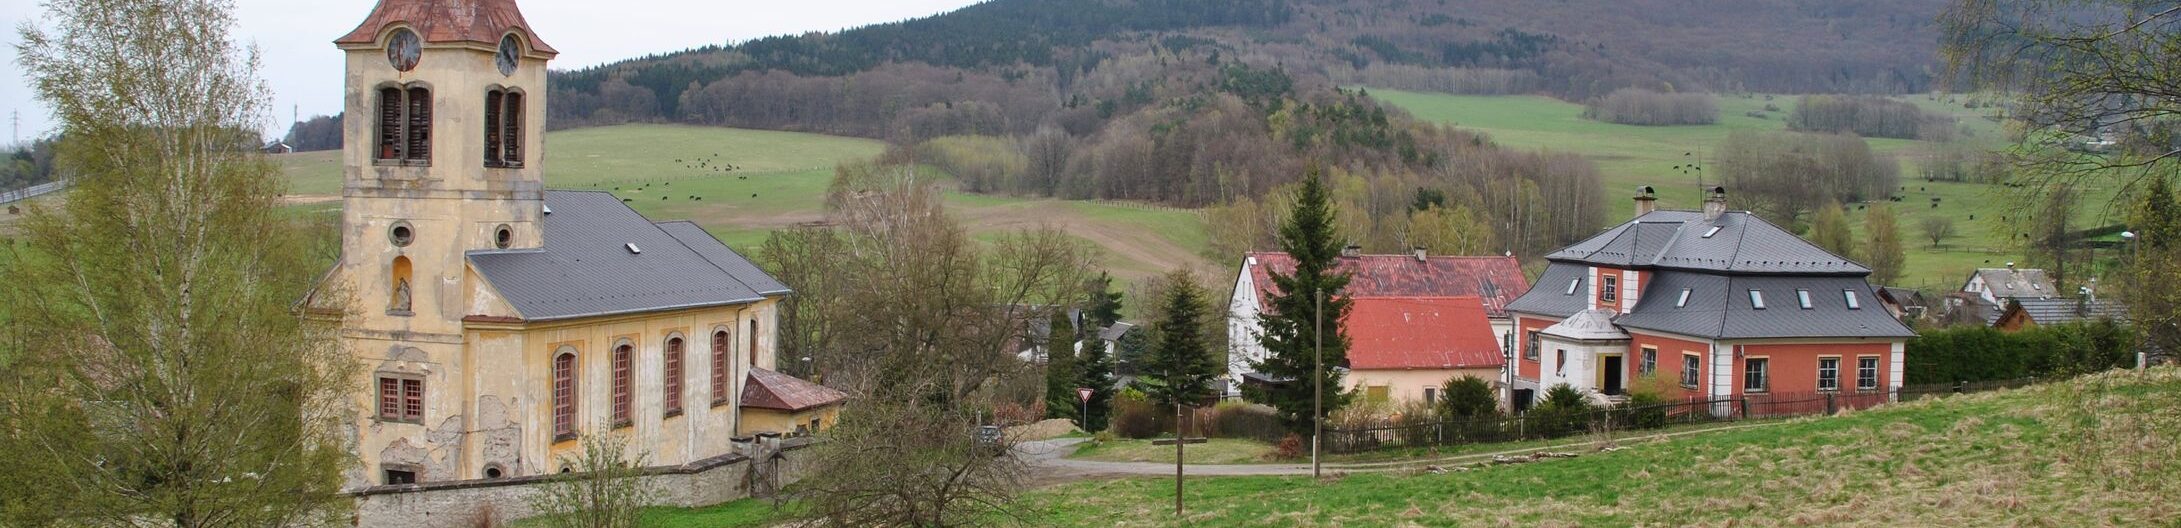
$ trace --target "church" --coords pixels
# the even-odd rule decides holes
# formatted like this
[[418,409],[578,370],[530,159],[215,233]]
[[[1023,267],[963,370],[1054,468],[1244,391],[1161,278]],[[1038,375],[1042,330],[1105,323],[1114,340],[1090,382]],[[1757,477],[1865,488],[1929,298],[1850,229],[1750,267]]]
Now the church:
[[676,465],[729,454],[733,438],[763,433],[813,433],[829,425],[846,395],[775,371],[778,310],[789,288],[691,222],[652,222],[609,193],[548,190],[543,179],[548,62],[558,53],[529,28],[512,0],[381,0],[358,28],[334,41],[345,54],[342,249],[339,260],[304,305],[314,315],[339,320],[339,341],[362,365],[354,399],[359,409],[350,438],[359,463],[345,476],[348,488],[548,474],[567,470],[562,458],[580,452],[584,435],[608,435],[658,465]]

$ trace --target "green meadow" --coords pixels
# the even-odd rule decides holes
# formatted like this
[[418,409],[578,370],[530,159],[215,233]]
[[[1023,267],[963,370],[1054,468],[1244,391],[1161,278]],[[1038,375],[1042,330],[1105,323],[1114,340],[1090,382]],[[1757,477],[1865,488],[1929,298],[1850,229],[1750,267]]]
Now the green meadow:
[[[1637,186],[1653,185],[1664,208],[1696,208],[1702,197],[1698,177],[1707,185],[1718,185],[1722,176],[1686,168],[1691,164],[1711,170],[1710,154],[1735,130],[1782,130],[1797,98],[1787,95],[1720,96],[1720,122],[1701,126],[1633,126],[1582,119],[1582,105],[1539,96],[1469,96],[1373,89],[1371,95],[1424,119],[1485,133],[1493,141],[1504,146],[1578,153],[1595,162],[1601,173],[1614,219],[1633,215],[1632,195]],[[1916,162],[1942,145],[1923,141],[1876,138],[1868,140],[1875,151],[1894,155],[1901,163],[1902,203],[1895,204],[1908,261],[1906,276],[1898,285],[1931,289],[1955,289],[1972,269],[2024,261],[2023,251],[2008,239],[2010,230],[2002,221],[2010,212],[2001,186],[1980,183],[1926,182],[1918,176]],[[1966,109],[1957,100],[1917,95],[1900,98],[1932,111],[1956,117],[1965,131],[1955,140],[1980,151],[2007,147],[2002,125],[1987,116],[1990,109]],[[2114,189],[2091,188],[2078,217],[2079,228],[2116,223],[2100,206]],[[1952,220],[1956,234],[1935,247],[1919,227],[1925,217],[1942,217]],[[1849,205],[1850,217],[1859,238],[1863,235],[1858,205]]]
[[[545,183],[551,189],[607,191],[627,200],[631,206],[654,220],[692,220],[730,245],[750,255],[771,231],[825,220],[824,196],[837,164],[876,157],[886,146],[879,141],[814,134],[707,127],[646,124],[553,131],[546,134]],[[982,240],[1006,231],[1047,225],[1060,227],[1094,247],[1114,274],[1128,281],[1159,275],[1173,268],[1206,266],[1200,250],[1208,244],[1201,216],[1194,211],[1121,203],[1067,201],[978,195],[948,191],[946,206]],[[338,197],[341,178],[339,152],[314,152],[273,156],[292,177],[293,200],[315,207],[330,207]]]

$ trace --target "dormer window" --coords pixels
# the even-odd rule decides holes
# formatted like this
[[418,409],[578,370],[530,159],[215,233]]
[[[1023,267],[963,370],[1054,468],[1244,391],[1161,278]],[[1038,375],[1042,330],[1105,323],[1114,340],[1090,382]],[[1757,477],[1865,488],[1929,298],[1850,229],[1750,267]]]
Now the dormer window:
[[1604,302],[1612,302],[1617,300],[1617,277],[1609,276],[1602,277],[1600,299]]
[[383,87],[378,91],[379,102],[378,131],[374,157],[383,162],[397,162],[405,164],[428,164],[430,157],[431,117],[432,103],[430,89],[420,85]]
[[1804,289],[1798,289],[1797,292],[1798,302],[1801,309],[1809,310],[1813,308],[1811,297],[1808,290]]
[[1765,302],[1761,290],[1755,290],[1753,289],[1748,291],[1751,304],[1754,309],[1761,310],[1765,309]]
[[1691,295],[1692,291],[1690,288],[1683,288],[1680,292],[1675,306],[1678,308],[1685,307]]

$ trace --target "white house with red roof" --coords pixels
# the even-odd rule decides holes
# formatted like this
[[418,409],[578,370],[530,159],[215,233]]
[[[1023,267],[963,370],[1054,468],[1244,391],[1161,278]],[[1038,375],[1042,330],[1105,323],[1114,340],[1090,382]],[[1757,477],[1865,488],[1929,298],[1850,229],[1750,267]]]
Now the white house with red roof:
[[[1528,291],[1530,285],[1514,256],[1435,256],[1421,250],[1409,254],[1367,255],[1350,246],[1339,259],[1335,269],[1352,276],[1343,294],[1356,301],[1346,328],[1351,342],[1350,369],[1367,372],[1390,398],[1421,398],[1425,387],[1434,388],[1456,372],[1486,372],[1485,379],[1497,381],[1503,356],[1499,347],[1513,335],[1514,322],[1505,306]],[[1269,300],[1276,287],[1271,278],[1272,273],[1291,273],[1296,262],[1283,252],[1246,252],[1229,302],[1229,395],[1238,394],[1241,381],[1253,375],[1253,365],[1267,354],[1259,342],[1262,316],[1270,310]],[[1477,357],[1483,348],[1489,348],[1490,362]],[[1387,373],[1396,371],[1409,372],[1396,377]],[[1377,389],[1366,383],[1366,395]]]
[[1351,340],[1347,354],[1349,373],[1344,378],[1344,389],[1359,391],[1366,401],[1435,401],[1447,381],[1458,376],[1468,376],[1494,383],[1500,382],[1505,362],[1500,342],[1489,321],[1480,298],[1475,296],[1445,297],[1354,297],[1344,328]]
[[1915,335],[1880,304],[1864,266],[1824,250],[1748,212],[1727,210],[1724,189],[1713,187],[1701,211],[1654,210],[1648,191],[1638,196],[1637,218],[1545,256],[1550,262],[1534,289],[1508,305],[1520,337],[1510,400],[1520,409],[1535,395],[1561,382],[1606,399],[1621,394],[1638,377],[1654,373],[1678,384],[1677,399],[1758,402],[1785,396],[1854,395],[1855,402],[1883,402],[1901,386],[1905,341]]

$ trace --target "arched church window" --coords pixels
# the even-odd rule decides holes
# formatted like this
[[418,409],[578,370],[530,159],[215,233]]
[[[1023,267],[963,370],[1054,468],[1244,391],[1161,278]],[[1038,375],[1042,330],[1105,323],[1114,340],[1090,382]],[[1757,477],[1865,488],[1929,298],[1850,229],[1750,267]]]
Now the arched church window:
[[405,256],[398,256],[393,260],[389,282],[390,288],[389,313],[402,314],[407,314],[411,312],[412,302],[412,266],[410,260]]
[[729,401],[729,380],[731,336],[728,330],[723,329],[713,332],[711,339],[710,370],[710,384],[713,406],[722,405]]
[[633,346],[624,342],[614,348],[611,355],[612,413],[614,427],[623,427],[633,424],[632,416],[633,398],[632,390],[633,362]]
[[682,413],[683,408],[683,358],[685,351],[684,339],[678,334],[666,340],[664,354],[664,379],[662,384],[664,413],[670,415]]
[[574,438],[576,399],[574,370],[577,358],[574,349],[563,347],[552,361],[552,374],[553,386],[552,393],[553,429],[556,440]]

